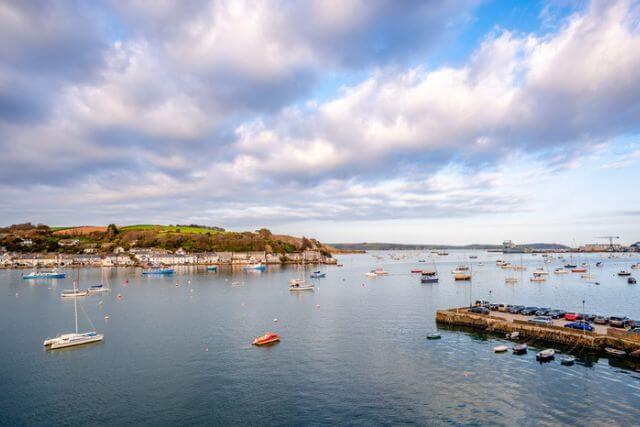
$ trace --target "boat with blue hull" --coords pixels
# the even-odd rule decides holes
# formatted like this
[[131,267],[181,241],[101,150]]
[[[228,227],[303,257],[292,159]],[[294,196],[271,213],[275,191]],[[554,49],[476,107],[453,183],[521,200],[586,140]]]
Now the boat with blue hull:
[[322,278],[326,277],[326,273],[324,273],[320,271],[315,271],[309,276],[312,278]]
[[65,278],[67,273],[60,272],[56,270],[51,271],[44,271],[40,272],[36,271],[26,274],[21,277],[24,279],[52,279]]
[[153,268],[146,270],[142,271],[143,276],[144,275],[172,275],[175,271],[171,268]]
[[217,272],[218,270],[218,266],[207,266],[207,271],[212,271]]

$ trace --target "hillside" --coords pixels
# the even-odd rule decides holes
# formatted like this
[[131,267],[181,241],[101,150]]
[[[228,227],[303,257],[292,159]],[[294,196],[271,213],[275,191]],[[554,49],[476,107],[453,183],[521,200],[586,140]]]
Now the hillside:
[[231,251],[237,252],[252,251],[265,251],[269,253],[286,253],[297,252],[307,249],[318,249],[326,255],[330,254],[331,248],[314,239],[281,235],[274,235],[267,229],[261,229],[254,232],[231,232],[219,227],[213,227],[194,224],[186,225],[157,225],[151,224],[129,225],[119,227],[115,225],[101,226],[49,227],[43,224],[35,225],[27,223],[0,228],[0,245],[10,251],[21,252],[51,252],[70,253],[89,252],[104,253],[111,252],[118,247],[126,249],[135,247],[142,248],[156,248],[174,251],[181,248],[188,252]]

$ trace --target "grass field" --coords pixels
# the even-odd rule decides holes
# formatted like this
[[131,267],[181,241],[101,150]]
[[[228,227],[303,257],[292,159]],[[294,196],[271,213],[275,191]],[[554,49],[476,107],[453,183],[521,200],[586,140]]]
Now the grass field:
[[181,233],[200,234],[204,234],[208,233],[215,234],[221,231],[204,228],[197,227],[171,226],[164,225],[142,224],[137,225],[119,227],[121,231],[136,231],[153,230],[161,232],[177,232],[179,229]]

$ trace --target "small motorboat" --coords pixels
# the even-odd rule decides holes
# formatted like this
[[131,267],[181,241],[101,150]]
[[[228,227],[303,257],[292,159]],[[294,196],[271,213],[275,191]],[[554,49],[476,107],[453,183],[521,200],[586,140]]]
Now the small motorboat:
[[517,277],[506,277],[505,279],[505,283],[509,284],[510,283],[518,283],[518,281],[519,281]]
[[629,284],[636,284],[637,282],[635,278],[633,277],[628,277],[627,282]]
[[529,279],[531,280],[529,281],[534,282],[542,282],[546,281],[546,278],[544,276],[536,275],[535,275]]
[[218,266],[207,266],[206,270],[208,271],[212,271],[217,272],[218,270]]
[[493,353],[504,353],[508,351],[508,347],[505,345],[500,345],[495,347],[494,347],[493,351],[495,352]]
[[546,349],[541,351],[536,354],[536,360],[541,361],[549,361],[554,359],[555,355],[555,350],[553,349]]
[[595,263],[596,267],[600,267],[602,266],[602,262],[599,261]]
[[554,274],[568,274],[569,272],[569,271],[563,268],[557,268],[554,270]]
[[631,274],[631,273],[625,270],[621,270],[623,271],[617,272],[618,276],[630,276]]
[[315,271],[309,276],[312,278],[322,278],[326,277],[326,273],[324,273],[320,271]]
[[305,280],[303,279],[291,279],[289,282],[289,291],[295,292],[296,291],[306,291],[310,290],[313,291],[316,285],[312,284],[307,284]]
[[627,353],[625,351],[609,347],[607,347],[606,346],[605,351],[608,355],[618,357],[622,357],[626,356]]
[[412,269],[411,272],[412,274],[417,273],[422,273],[422,270],[420,269]]
[[388,275],[389,273],[383,269],[382,268],[378,268],[372,271],[372,272],[376,274],[377,276]]
[[506,334],[506,338],[509,339],[514,340],[519,338],[519,332],[517,331],[509,333]]
[[640,263],[638,263],[631,265],[630,268],[633,269],[640,269]]
[[262,346],[272,344],[280,341],[280,337],[278,334],[274,333],[267,333],[264,335],[254,339],[251,344],[258,346]]
[[528,350],[528,348],[527,344],[518,344],[512,347],[513,354],[518,355],[526,354]]
[[427,261],[424,259],[419,259],[418,262],[420,263],[424,263]]
[[373,278],[377,277],[377,275],[374,271],[370,271],[370,272],[365,273],[365,276],[369,278]]
[[457,281],[467,281],[471,280],[471,274],[464,272],[454,273],[454,280]]
[[246,271],[265,271],[267,266],[261,263],[256,263],[258,264],[252,264],[244,266],[243,269]]
[[575,357],[570,355],[566,355],[568,356],[563,356],[560,360],[560,362],[562,365],[569,366],[573,365],[575,362]]
[[439,278],[436,271],[422,271],[421,278],[421,283],[438,283],[439,279]]
[[586,273],[587,271],[587,269],[583,267],[578,267],[580,268],[574,268],[570,270],[574,273]]
[[441,339],[441,335],[438,333],[433,333],[428,335],[425,337],[429,340],[436,340]]
[[563,268],[572,269],[577,267],[577,265],[575,264],[567,264],[563,266],[565,267]]

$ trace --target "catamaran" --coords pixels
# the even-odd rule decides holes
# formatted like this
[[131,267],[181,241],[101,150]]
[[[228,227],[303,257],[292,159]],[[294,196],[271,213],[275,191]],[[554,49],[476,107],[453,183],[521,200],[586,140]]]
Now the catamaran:
[[[78,332],[78,304],[77,297],[74,297],[75,327],[75,333],[61,334],[54,338],[49,338],[45,340],[43,344],[46,349],[51,350],[76,346],[101,341],[103,340],[104,336],[103,334],[98,334],[95,330],[81,333]],[[74,282],[74,291],[78,292],[76,282]]]

